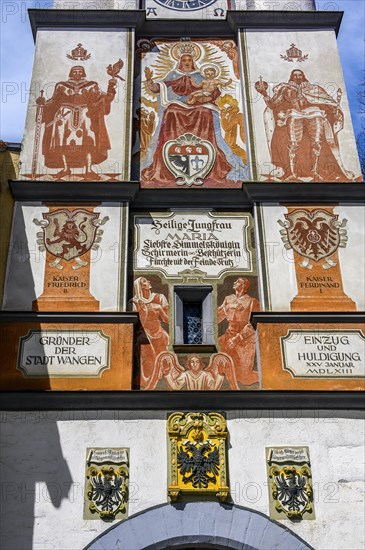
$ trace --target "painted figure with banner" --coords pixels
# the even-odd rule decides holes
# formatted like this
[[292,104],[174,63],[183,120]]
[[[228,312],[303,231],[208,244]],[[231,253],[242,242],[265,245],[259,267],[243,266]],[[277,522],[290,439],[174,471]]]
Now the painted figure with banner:
[[342,92],[339,88],[335,99],[323,87],[309,82],[303,71],[296,69],[291,72],[288,82],[283,82],[274,87],[272,98],[268,93],[268,83],[261,78],[255,84],[256,90],[262,95],[267,106],[264,115],[265,129],[272,162],[277,168],[277,173],[273,177],[279,181],[352,181],[356,178],[353,173],[346,170],[342,162],[338,139],[338,135],[344,125],[344,115],[340,105]]

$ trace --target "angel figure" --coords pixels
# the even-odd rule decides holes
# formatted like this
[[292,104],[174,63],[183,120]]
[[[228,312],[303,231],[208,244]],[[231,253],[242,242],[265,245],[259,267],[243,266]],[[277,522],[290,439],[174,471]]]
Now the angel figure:
[[204,363],[198,355],[189,355],[184,368],[179,363],[176,356],[172,353],[168,352],[162,352],[156,359],[154,372],[146,389],[151,390],[155,389],[158,382],[163,378],[170,390],[202,390],[208,391],[221,389],[226,377],[231,390],[239,390],[234,371],[234,366],[232,360],[226,354],[218,353],[211,356],[209,364],[207,368],[204,367]]

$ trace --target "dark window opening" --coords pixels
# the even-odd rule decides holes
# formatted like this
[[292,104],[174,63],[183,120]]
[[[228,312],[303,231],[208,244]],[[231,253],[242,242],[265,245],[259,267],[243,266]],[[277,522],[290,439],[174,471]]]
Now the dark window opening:
[[175,345],[186,344],[192,345],[214,344],[213,317],[213,299],[212,286],[208,285],[177,285],[174,287],[175,317]]
[[183,301],[183,340],[184,344],[203,344],[202,323],[202,303],[200,302],[193,303]]

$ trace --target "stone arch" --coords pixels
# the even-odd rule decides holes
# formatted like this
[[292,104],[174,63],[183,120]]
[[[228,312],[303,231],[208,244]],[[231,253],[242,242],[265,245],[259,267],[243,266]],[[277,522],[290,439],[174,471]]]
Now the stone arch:
[[262,513],[235,505],[223,504],[216,502],[189,502],[191,503],[164,504],[143,511],[115,525],[103,533],[88,545],[84,550],[156,550],[186,548],[190,546],[239,550],[313,550],[311,546],[287,528],[272,520]]

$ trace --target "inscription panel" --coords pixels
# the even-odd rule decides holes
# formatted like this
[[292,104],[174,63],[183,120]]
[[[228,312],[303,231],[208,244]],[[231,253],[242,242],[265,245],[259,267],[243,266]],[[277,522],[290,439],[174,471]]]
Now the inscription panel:
[[76,376],[89,377],[100,377],[103,370],[110,368],[109,360],[110,350],[110,337],[104,335],[102,331],[88,331],[72,332],[59,330],[46,332],[31,330],[26,337],[20,337],[20,343],[17,368],[26,377],[46,376],[51,377]]
[[280,338],[282,351],[283,369],[291,373],[292,377],[317,378],[365,378],[365,337],[361,331],[346,330],[336,331],[318,331],[314,332],[305,330],[289,330],[287,336]]
[[137,262],[136,269],[142,270],[161,271],[166,277],[176,277],[186,270],[198,270],[205,273],[211,278],[219,278],[227,271],[252,271],[252,255],[247,245],[247,233],[249,225],[249,216],[235,215],[226,216],[203,212],[180,214],[174,213],[167,215],[151,214],[147,217],[135,217],[135,224],[137,232],[136,255]]
[[262,378],[262,389],[269,390],[365,390],[365,324],[344,324],[339,323],[323,324],[314,324],[310,323],[300,324],[275,323],[271,324],[258,323],[259,359]]
[[0,372],[0,391],[39,390],[130,390],[132,383],[133,324],[119,323],[90,324],[76,323],[33,323],[3,323],[0,328],[0,352],[3,359],[3,367]]

